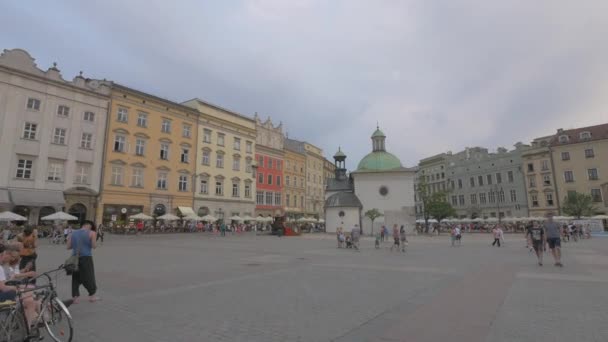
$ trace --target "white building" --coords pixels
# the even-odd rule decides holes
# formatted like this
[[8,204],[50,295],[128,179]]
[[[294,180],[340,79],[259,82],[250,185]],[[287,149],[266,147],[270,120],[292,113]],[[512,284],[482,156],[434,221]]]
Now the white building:
[[30,223],[38,223],[41,217],[63,209],[83,219],[94,219],[102,169],[102,160],[110,89],[104,81],[86,79],[79,74],[71,82],[63,79],[56,65],[44,71],[37,67],[32,57],[23,49],[4,50],[0,57],[0,153],[4,160],[0,165],[0,210],[9,209],[27,217]]
[[[350,177],[346,177],[346,171],[344,165],[345,156],[340,150],[334,157],[336,164],[336,178],[328,180],[328,185],[326,189],[325,216],[327,231],[334,231],[339,227],[350,230],[354,222],[358,222],[364,234],[371,234],[383,225],[391,227],[395,224],[399,226],[404,225],[408,231],[413,230],[415,223],[415,213],[414,186],[415,170],[403,167],[397,157],[386,151],[385,144],[386,136],[378,128],[372,136],[373,150],[359,162],[357,170],[350,173]],[[385,216],[376,220],[372,229],[371,220],[365,216],[365,212],[372,209],[377,209]]]

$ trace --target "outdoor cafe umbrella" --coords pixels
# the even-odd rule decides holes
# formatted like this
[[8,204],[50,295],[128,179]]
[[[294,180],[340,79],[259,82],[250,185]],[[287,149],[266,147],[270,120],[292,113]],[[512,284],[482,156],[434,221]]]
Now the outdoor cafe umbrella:
[[184,220],[193,221],[203,221],[203,218],[199,216],[195,215],[190,215],[188,216],[187,216],[183,218]]
[[255,219],[249,215],[245,215],[243,218],[244,221],[250,221]]
[[597,215],[590,218],[595,219],[605,220],[608,219],[608,215]]
[[158,220],[173,221],[179,220],[180,219],[179,217],[169,213],[158,217],[157,218]]
[[130,216],[129,218],[135,220],[140,220],[147,221],[155,219],[151,216],[147,215],[143,213],[138,213],[138,214]]
[[211,215],[207,215],[205,216],[204,216],[200,219],[203,221],[209,222],[213,222],[217,221],[217,217],[216,219],[215,217]]
[[73,216],[64,212],[61,211],[41,218],[41,220],[46,221],[73,221],[78,220],[78,217]]
[[27,221],[27,218],[9,211],[5,211],[5,212],[0,213],[0,221]]
[[229,220],[236,221],[243,221],[243,218],[239,217],[241,216],[235,215],[231,217],[230,216]]
[[325,220],[324,219],[320,219],[319,218],[318,223],[325,223]]

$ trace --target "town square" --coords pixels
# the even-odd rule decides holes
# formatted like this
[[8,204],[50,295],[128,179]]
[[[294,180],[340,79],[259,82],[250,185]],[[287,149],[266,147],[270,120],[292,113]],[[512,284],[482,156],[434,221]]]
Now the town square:
[[79,2],[60,0],[53,2],[8,1],[0,4],[0,195],[0,342],[37,341],[339,341],[608,341],[606,287],[608,279],[608,104],[606,100],[608,47],[605,3],[593,0],[516,2],[409,0],[341,0],[127,1]]

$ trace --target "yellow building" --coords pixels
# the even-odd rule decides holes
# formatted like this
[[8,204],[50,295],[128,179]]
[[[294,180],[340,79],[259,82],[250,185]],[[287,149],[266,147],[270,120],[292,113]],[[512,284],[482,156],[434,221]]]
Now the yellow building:
[[304,143],[307,159],[307,177],[306,198],[307,196],[306,210],[307,214],[312,215],[319,218],[324,216],[324,166],[325,158],[323,157],[321,149],[309,143]]
[[185,216],[192,213],[193,199],[193,177],[195,170],[196,156],[195,151],[198,134],[197,128],[198,112],[191,108],[114,83],[112,87],[110,110],[106,133],[106,140],[102,186],[97,213],[97,222],[120,221],[127,222],[129,216],[142,212],[148,215],[158,216],[168,213]]
[[298,218],[303,216],[305,210],[306,186],[306,155],[303,150],[300,150],[291,146],[285,145],[285,155],[284,153],[285,163],[284,174],[285,180],[284,184],[285,202],[285,207],[286,215],[291,218]]
[[210,214],[220,219],[226,219],[231,216],[237,215],[241,217],[254,215],[256,186],[254,172],[256,147],[256,124],[253,119],[198,99],[192,99],[182,104],[195,109],[200,113],[198,124],[198,142],[196,151],[197,155],[194,198],[194,206],[196,213],[200,216]]
[[335,178],[335,173],[336,167],[334,163],[326,159],[324,159],[324,167],[323,169],[324,173],[323,182],[324,180],[323,186],[324,190],[327,185],[327,180],[330,179]]
[[534,217],[543,217],[549,213],[557,214],[560,203],[560,199],[557,195],[555,177],[549,144],[553,136],[538,138],[533,141],[530,147],[526,147],[522,154],[523,173],[525,178],[526,193],[528,197],[528,208],[529,216]]
[[608,124],[566,130],[559,129],[550,144],[556,179],[557,191],[561,203],[573,191],[591,195],[598,213],[608,213],[608,163],[605,158],[608,154]]

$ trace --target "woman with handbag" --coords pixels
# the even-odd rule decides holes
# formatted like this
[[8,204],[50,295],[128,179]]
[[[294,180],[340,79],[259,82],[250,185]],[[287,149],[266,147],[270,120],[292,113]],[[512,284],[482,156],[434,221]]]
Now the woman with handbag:
[[85,221],[80,229],[73,230],[71,234],[68,238],[67,249],[72,251],[72,256],[66,263],[70,262],[73,266],[72,273],[72,288],[73,304],[78,304],[80,295],[79,289],[82,284],[88,292],[90,302],[95,302],[100,299],[95,296],[97,289],[92,254],[92,250],[96,248],[96,233],[91,228],[95,225],[89,221]]

